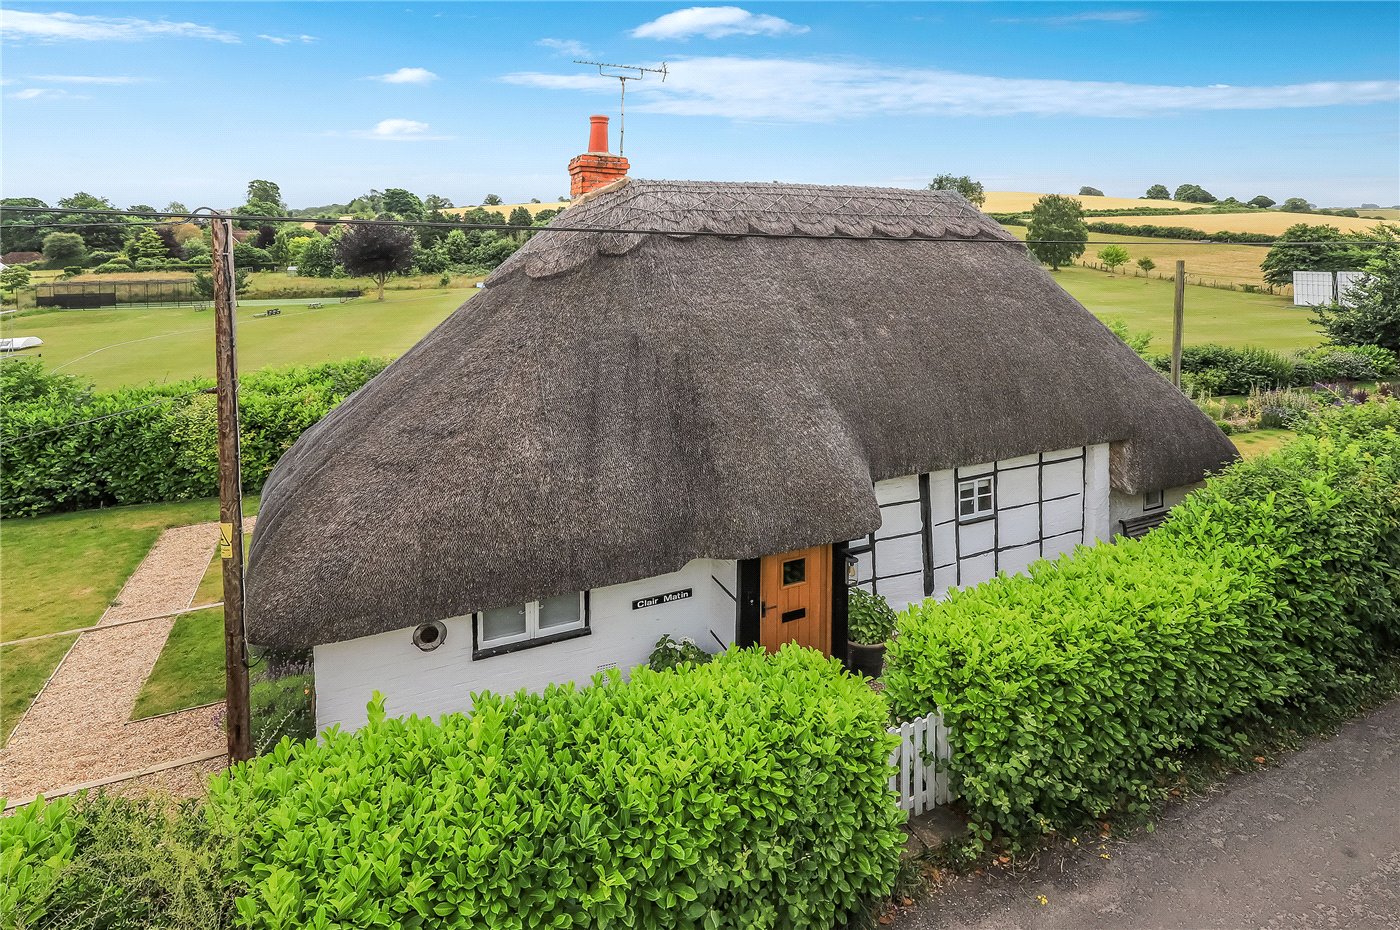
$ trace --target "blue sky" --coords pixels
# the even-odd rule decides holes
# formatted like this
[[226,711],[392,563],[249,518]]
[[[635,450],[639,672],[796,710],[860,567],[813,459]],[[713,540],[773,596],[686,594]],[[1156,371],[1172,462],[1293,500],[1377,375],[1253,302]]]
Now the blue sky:
[[699,7],[649,3],[410,3],[13,3],[0,13],[3,36],[3,194],[55,200],[80,188],[126,203],[233,206],[251,177],[277,180],[292,207],[344,201],[371,188],[403,187],[469,204],[495,192],[510,201],[567,194],[566,162],[586,146],[588,113],[617,114],[617,84],[570,62],[576,56],[643,65],[669,62],[670,79],[629,84],[627,151],[634,176],[920,186],[938,172],[969,173],[994,190],[1073,191],[1086,183],[1118,196],[1138,196],[1151,184],[1199,183],[1219,196],[1303,196],[1322,205],[1400,204],[1400,3],[789,3]]

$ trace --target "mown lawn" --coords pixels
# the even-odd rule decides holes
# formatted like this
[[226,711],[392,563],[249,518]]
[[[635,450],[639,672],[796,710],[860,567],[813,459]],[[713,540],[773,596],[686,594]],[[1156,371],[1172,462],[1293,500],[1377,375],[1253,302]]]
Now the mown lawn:
[[[218,519],[218,501],[210,499],[101,509],[0,521],[0,641],[10,641],[94,624],[165,528]],[[247,514],[255,514],[259,498],[249,495],[243,504]]]
[[225,690],[223,611],[220,607],[179,615],[153,669],[137,698],[131,719],[135,720],[173,711],[199,706],[223,699]]
[[[222,585],[223,581],[222,568],[222,560],[216,547],[210,562],[194,596],[191,605],[196,607],[214,604],[222,601],[223,594]],[[252,533],[244,533],[244,549],[245,559],[252,537]]]
[[70,635],[39,640],[31,642],[0,646],[0,708],[0,746],[4,745],[11,731],[75,640],[77,636]]
[[[41,357],[51,369],[78,375],[105,389],[138,384],[174,381],[214,374],[213,317],[210,311],[184,307],[26,313],[0,321],[0,336],[38,336],[44,340]],[[475,289],[387,291],[383,303],[366,296],[343,303],[328,297],[320,309],[289,302],[278,316],[262,316],[276,301],[241,306],[239,312],[238,342],[240,370],[249,372],[263,367],[326,362],[361,356],[398,357],[475,293]]]
[[[20,644],[12,641],[39,635],[94,625],[165,528],[218,519],[218,501],[200,500],[93,510],[0,522],[0,639],[9,644],[0,649],[0,718],[6,735],[71,644],[73,637],[59,637]],[[256,514],[259,497],[248,496],[244,503],[245,513]]]
[[1232,435],[1230,438],[1245,459],[1252,458],[1276,450],[1296,436],[1295,432],[1283,429],[1260,429],[1252,432]]
[[[1196,286],[1186,288],[1183,338],[1186,345],[1213,343],[1230,346],[1257,346],[1284,351],[1308,348],[1323,342],[1306,309],[1293,307],[1289,298]],[[1062,269],[1053,275],[1059,284],[1101,319],[1121,319],[1132,332],[1149,331],[1153,337],[1150,351],[1169,351],[1171,343],[1174,285],[1170,281],[1115,275],[1091,269],[1075,267]]]

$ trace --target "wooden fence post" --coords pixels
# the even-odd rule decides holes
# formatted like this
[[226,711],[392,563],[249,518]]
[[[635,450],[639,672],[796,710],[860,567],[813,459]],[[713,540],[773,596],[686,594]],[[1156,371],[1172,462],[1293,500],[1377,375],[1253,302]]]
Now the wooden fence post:
[[1182,347],[1184,323],[1185,269],[1185,260],[1177,260],[1175,268],[1175,284],[1171,370],[1171,380],[1174,386],[1181,388]]

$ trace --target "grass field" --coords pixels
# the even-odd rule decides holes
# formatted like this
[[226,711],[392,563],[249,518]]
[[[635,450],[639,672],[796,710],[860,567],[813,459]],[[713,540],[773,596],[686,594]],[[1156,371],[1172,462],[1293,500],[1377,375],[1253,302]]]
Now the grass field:
[[[1260,264],[1267,253],[1267,247],[1231,244],[1194,245],[1181,240],[1116,235],[1091,232],[1089,238],[1093,244],[1086,247],[1082,260],[1093,260],[1106,243],[1122,244],[1130,254],[1130,262],[1118,272],[1130,276],[1137,271],[1135,264],[1139,258],[1150,257],[1156,266],[1152,274],[1171,276],[1176,260],[1185,260],[1189,283],[1196,283],[1200,279],[1240,284],[1264,285]],[[1026,239],[1026,226],[1005,226],[1007,230],[1021,239]]]
[[1400,219],[1400,208],[1359,208],[1354,208],[1364,217],[1389,220],[1395,221]]
[[1242,456],[1247,459],[1274,451],[1296,436],[1295,432],[1283,429],[1262,429],[1251,432],[1233,435],[1230,437]]
[[1224,231],[1247,232],[1278,235],[1297,223],[1332,226],[1345,233],[1360,233],[1372,229],[1379,221],[1375,219],[1344,217],[1314,214],[1287,213],[1276,211],[1229,214],[1204,214],[1184,216],[1125,215],[1101,218],[1087,218],[1091,222],[1096,220],[1140,225],[1144,224],[1187,227],[1200,230],[1206,234]]
[[[525,207],[533,215],[544,210],[566,208],[569,202],[553,202],[547,201],[540,203],[531,203],[488,205],[480,205],[480,209],[497,212],[506,217],[517,207]],[[464,206],[443,210],[442,212],[449,215],[460,215],[479,207],[469,206]]]
[[[1280,350],[1291,350],[1315,346],[1322,341],[1306,310],[1293,307],[1290,298],[1203,287],[1186,288],[1184,342],[1188,345],[1212,343],[1234,346],[1258,346]],[[1074,266],[1055,273],[1053,278],[1067,291],[1102,319],[1122,319],[1132,332],[1147,331],[1153,335],[1152,351],[1167,351],[1170,347],[1174,288],[1170,281],[1118,275]]]
[[[1150,209],[1188,209],[1202,205],[1188,204],[1170,200],[1155,200],[1101,196],[1083,196],[1067,194],[1080,202],[1085,210]],[[984,212],[999,213],[1011,213],[1029,211],[1045,193],[1010,191],[985,191],[985,201],[981,208]]]
[[0,746],[4,745],[11,731],[75,640],[77,636],[63,636],[17,644],[0,646]]
[[223,699],[225,695],[223,622],[222,607],[179,615],[151,673],[138,695],[131,717],[135,720],[182,709],[199,706]]
[[[43,339],[42,358],[50,368],[92,380],[101,389],[150,382],[167,382],[214,374],[213,315],[187,307],[27,313],[0,321],[0,336],[37,336]],[[332,361],[363,355],[395,357],[407,350],[474,293],[475,289],[390,291],[382,304],[367,296],[343,304],[330,300],[319,310],[304,306],[286,307],[278,317],[260,316],[268,306],[240,307],[238,342],[240,370],[249,371],[264,367]]]

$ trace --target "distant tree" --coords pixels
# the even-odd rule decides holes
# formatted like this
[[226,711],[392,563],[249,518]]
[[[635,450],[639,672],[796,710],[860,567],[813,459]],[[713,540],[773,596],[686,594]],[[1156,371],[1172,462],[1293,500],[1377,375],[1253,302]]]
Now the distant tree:
[[429,194],[423,200],[424,209],[429,212],[440,211],[451,209],[455,206],[452,201],[439,195],[433,194]]
[[1154,199],[1167,200],[1171,199],[1171,193],[1165,185],[1159,184],[1154,184],[1148,188],[1142,199]]
[[27,268],[18,265],[6,267],[0,274],[0,288],[12,293],[29,285],[31,276]]
[[244,268],[252,270],[257,270],[269,268],[275,264],[271,256],[267,250],[256,246],[250,242],[234,242],[233,253],[235,268]]
[[1139,268],[1146,274],[1154,270],[1156,266],[1154,260],[1145,256],[1138,259],[1136,263]]
[[17,213],[4,211],[3,207],[19,207],[48,208],[48,204],[38,198],[15,197],[0,199],[0,213],[4,213],[4,222],[0,226],[0,252],[23,251],[42,251],[42,239],[50,230],[43,223],[68,221],[69,217],[43,213]]
[[372,189],[368,193],[356,198],[346,205],[345,212],[360,218],[371,218],[383,211],[383,193],[376,189]]
[[1199,185],[1189,183],[1180,185],[1176,190],[1173,196],[1174,200],[1193,203],[1214,203],[1218,199]]
[[565,211],[562,209],[543,209],[535,213],[533,217],[533,225],[540,226],[546,225],[554,218]]
[[950,174],[939,174],[928,184],[927,189],[955,191],[980,208],[985,201],[985,194],[983,185],[968,176],[954,176]]
[[70,232],[54,231],[45,236],[42,243],[42,251],[46,262],[59,265],[79,263],[85,259],[87,253],[86,244],[80,235]]
[[1293,271],[1327,271],[1358,270],[1366,261],[1366,256],[1352,239],[1333,226],[1299,223],[1291,226],[1276,240],[1261,263],[1264,281],[1277,286],[1291,284]]
[[424,203],[419,197],[406,189],[396,188],[388,188],[383,191],[382,210],[403,219],[421,219],[424,213]]
[[1279,209],[1284,212],[1306,213],[1312,209],[1312,205],[1305,199],[1300,197],[1289,197],[1280,205]]
[[201,238],[186,239],[181,245],[181,254],[183,258],[187,260],[211,255],[211,247]]
[[[269,201],[250,201],[245,204],[235,208],[231,213],[241,216],[276,216],[283,213],[283,209],[279,204]],[[269,224],[261,220],[240,220],[238,224],[239,228],[253,230]]]
[[188,208],[181,202],[172,200],[165,207],[164,212],[171,213],[188,214]]
[[557,198],[557,202],[567,203],[571,201],[571,198],[567,196],[560,196]]
[[[84,225],[69,230],[81,235],[90,251],[117,251],[121,249],[129,231],[125,226],[125,218],[86,214],[76,215],[64,215],[62,221],[66,223],[94,223],[90,226]],[[116,209],[109,199],[81,191],[58,201],[58,206],[67,209],[106,211]]]
[[287,224],[277,231],[268,251],[273,261],[280,265],[291,264],[291,244],[298,240],[316,237],[317,233],[312,229],[292,224]]
[[[194,296],[201,300],[212,300],[214,295],[214,283],[212,274],[198,271],[194,274],[193,286]],[[235,267],[234,277],[235,295],[243,295],[251,284],[250,272],[246,269]]]
[[81,265],[65,266],[57,280],[68,280],[76,277],[84,273],[84,269]]
[[265,202],[273,205],[277,208],[272,213],[276,214],[285,210],[286,205],[282,198],[279,185],[271,181],[265,180],[250,180],[247,186],[247,199],[248,203]]
[[1078,190],[1078,195],[1083,196],[1105,196],[1102,190],[1089,186],[1083,186]]
[[1360,209],[1380,209],[1379,204],[1369,203],[1363,203],[1360,205]]
[[1104,247],[1097,254],[1098,259],[1112,272],[1118,267],[1126,263],[1130,257],[1126,248],[1120,245],[1112,244]]
[[523,206],[518,206],[511,211],[508,218],[507,223],[513,226],[532,226],[533,218],[529,209]]
[[129,241],[126,248],[127,255],[134,261],[142,259],[161,261],[168,259],[170,255],[165,243],[154,228],[147,227]]
[[180,241],[173,227],[166,225],[152,227],[161,240],[166,250],[166,256],[177,257],[183,253]]
[[313,277],[330,277],[334,274],[337,263],[336,256],[336,243],[328,237],[318,236],[302,247],[297,262],[298,274]]
[[1249,205],[1265,209],[1272,207],[1277,203],[1273,198],[1261,194],[1248,201]]
[[407,272],[412,268],[416,243],[413,232],[406,227],[394,225],[354,225],[345,230],[336,246],[336,254],[339,261],[350,275],[371,277],[378,286],[377,300],[383,301],[384,283],[390,274]]
[[1072,197],[1051,194],[1040,198],[1033,207],[1027,230],[1028,249],[1041,261],[1055,270],[1084,253],[1088,236],[1080,203]]
[[131,212],[142,213],[152,213],[156,212],[155,208],[150,205],[142,203],[138,203],[136,204],[132,204],[127,207],[127,210]]
[[1379,224],[1368,233],[1368,238],[1381,241],[1362,268],[1367,275],[1345,295],[1349,307],[1338,303],[1314,308],[1314,320],[1326,333],[1332,343],[1349,346],[1376,345],[1400,354],[1400,235],[1391,227]]
[[465,231],[458,229],[454,229],[449,232],[442,242],[442,246],[446,253],[450,264],[466,264],[470,259],[470,254],[473,246],[469,240]]
[[498,194],[488,194],[483,201],[483,205],[493,206],[502,204],[502,200]]

